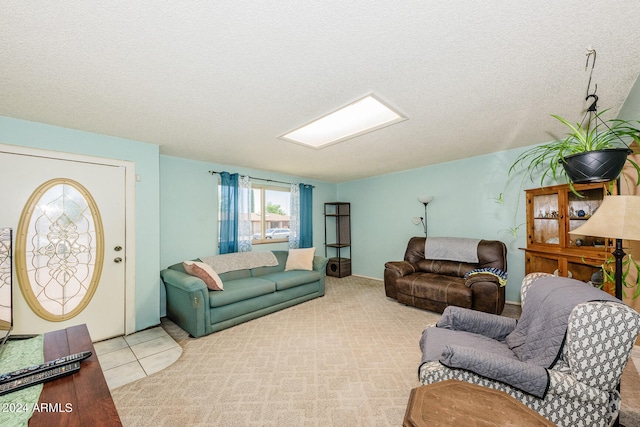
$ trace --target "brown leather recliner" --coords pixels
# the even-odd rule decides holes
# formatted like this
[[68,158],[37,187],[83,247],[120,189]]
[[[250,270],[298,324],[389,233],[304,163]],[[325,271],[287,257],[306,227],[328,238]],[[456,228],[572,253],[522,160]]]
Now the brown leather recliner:
[[[494,268],[506,273],[507,269],[507,250],[504,242],[493,240],[480,240],[477,247],[478,263],[471,263],[443,260],[425,260],[425,237],[412,237],[408,243],[403,261],[394,261],[385,263],[384,281],[386,296],[404,304],[440,313],[449,305],[459,306],[494,314],[500,314],[503,310],[505,302],[505,286],[501,286],[499,278],[494,274],[476,270]],[[464,275],[469,272],[473,273],[465,280]]]

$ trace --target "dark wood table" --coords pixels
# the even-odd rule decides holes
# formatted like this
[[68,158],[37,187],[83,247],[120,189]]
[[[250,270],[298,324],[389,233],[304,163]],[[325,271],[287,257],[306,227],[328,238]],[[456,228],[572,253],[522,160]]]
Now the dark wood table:
[[441,382],[414,388],[411,392],[403,424],[404,427],[460,426],[471,425],[477,427],[523,427],[528,426],[535,427],[550,427],[556,425],[514,398],[504,392],[457,380],[448,380]]
[[81,362],[81,370],[68,376],[44,383],[38,405],[45,410],[33,414],[29,422],[29,426],[41,426],[45,427],[60,426],[78,427],[91,426],[122,426],[118,413],[115,406],[93,346],[87,327],[85,324],[44,334],[44,360],[47,361],[83,351],[92,351],[92,356]]

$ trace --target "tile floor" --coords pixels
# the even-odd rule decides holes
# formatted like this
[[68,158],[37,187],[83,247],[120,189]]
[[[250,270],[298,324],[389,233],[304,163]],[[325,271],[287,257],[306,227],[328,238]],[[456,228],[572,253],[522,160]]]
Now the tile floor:
[[159,371],[173,364],[182,355],[182,349],[162,327],[158,326],[129,335],[94,343],[94,347],[108,385],[111,390]]

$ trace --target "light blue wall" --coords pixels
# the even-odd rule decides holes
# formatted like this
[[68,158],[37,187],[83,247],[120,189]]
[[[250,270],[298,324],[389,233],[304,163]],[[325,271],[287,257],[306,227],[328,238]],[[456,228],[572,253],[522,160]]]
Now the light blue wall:
[[635,121],[637,126],[637,121],[640,120],[640,75],[636,80],[636,81],[622,107],[619,113],[617,118],[624,120],[628,120]]
[[[160,156],[161,223],[161,267],[164,268],[172,264],[189,259],[218,254],[217,216],[218,198],[217,194],[218,176],[209,174],[210,170],[225,171],[262,178],[287,182],[302,182],[314,185],[313,194],[313,222],[314,244],[317,254],[324,255],[324,228],[323,207],[325,202],[336,201],[337,185],[286,175],[257,170],[184,159],[170,156]],[[283,243],[253,245],[255,251],[266,250],[287,249],[289,244]]]
[[[382,279],[385,261],[402,260],[409,237],[424,235],[422,224],[414,225],[411,218],[424,216],[424,207],[416,198],[422,195],[431,195],[435,198],[428,206],[428,236],[449,237],[468,237],[503,241],[507,245],[509,278],[506,290],[507,301],[520,302],[520,284],[524,275],[524,252],[518,248],[526,247],[525,205],[524,188],[539,187],[539,182],[531,183],[528,178],[523,184],[522,175],[508,177],[509,166],[524,149],[518,149],[391,174],[345,183],[338,186],[339,200],[351,202],[352,220],[352,266],[354,274]],[[509,230],[521,226],[516,238]],[[500,193],[504,194],[503,203],[499,203]]]
[[142,179],[136,186],[136,331],[159,323],[160,280],[158,275],[159,267],[159,247],[160,237],[158,204],[159,206],[159,149],[156,145],[85,132],[33,122],[4,117],[0,117],[0,143],[107,158],[131,161],[136,163],[136,172]]

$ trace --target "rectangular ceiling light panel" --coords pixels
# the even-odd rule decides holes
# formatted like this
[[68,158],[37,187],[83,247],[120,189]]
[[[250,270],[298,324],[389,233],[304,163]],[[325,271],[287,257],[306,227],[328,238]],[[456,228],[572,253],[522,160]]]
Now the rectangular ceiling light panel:
[[305,145],[317,149],[321,148],[406,120],[406,117],[395,111],[371,94],[361,99],[282,136],[280,138],[288,141]]

